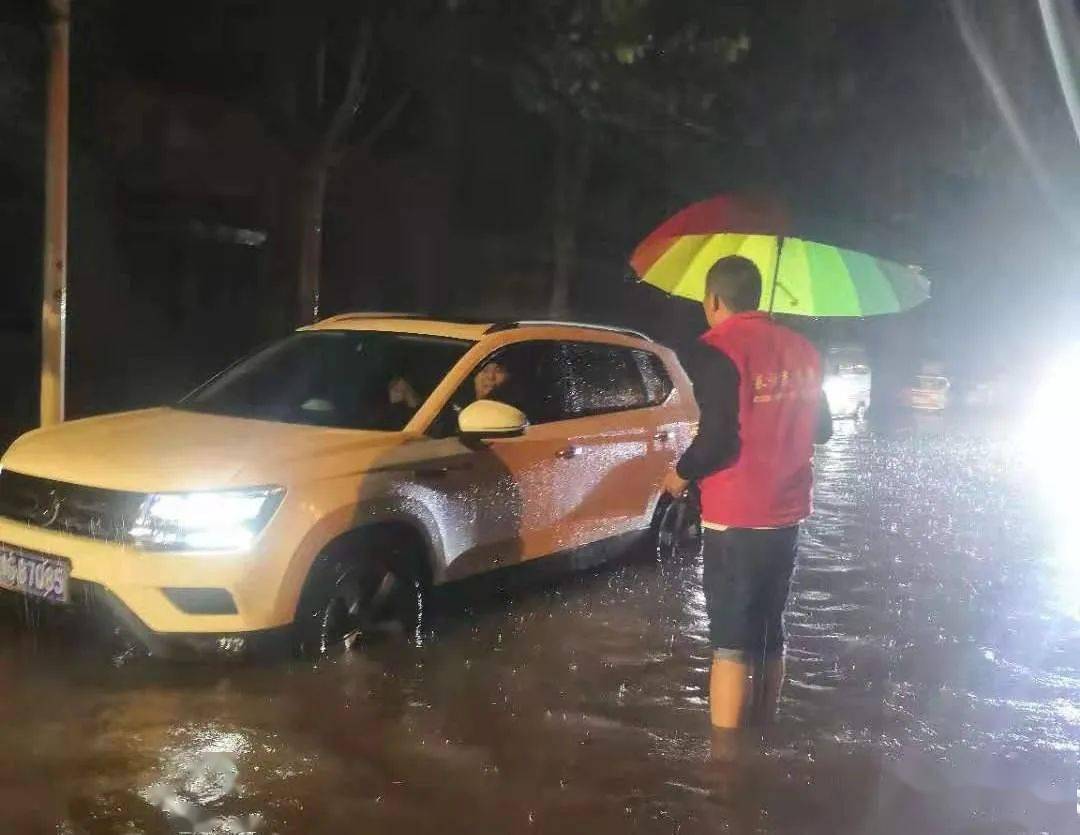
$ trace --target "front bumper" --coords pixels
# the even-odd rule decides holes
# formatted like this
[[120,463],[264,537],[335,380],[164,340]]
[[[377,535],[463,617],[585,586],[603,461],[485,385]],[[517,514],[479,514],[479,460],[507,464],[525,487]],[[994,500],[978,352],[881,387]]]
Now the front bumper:
[[[72,597],[85,596],[85,589],[131,631],[154,635],[230,636],[282,628],[291,623],[295,611],[281,596],[282,564],[256,549],[249,554],[224,554],[202,555],[145,552],[115,543],[63,534],[0,518],[0,543],[40,554],[67,559],[71,565]],[[205,592],[231,598],[232,605],[213,608],[214,613],[201,613],[175,592]]]
[[178,633],[156,632],[150,629],[118,598],[107,589],[96,584],[73,579],[70,586],[71,602],[65,606],[26,597],[17,592],[0,590],[0,605],[9,605],[21,610],[27,608],[57,615],[61,621],[49,621],[53,626],[63,623],[70,625],[86,622],[99,628],[105,636],[116,634],[140,646],[151,655],[169,659],[219,657],[249,657],[254,654],[280,653],[290,647],[291,630],[287,627],[231,633]]

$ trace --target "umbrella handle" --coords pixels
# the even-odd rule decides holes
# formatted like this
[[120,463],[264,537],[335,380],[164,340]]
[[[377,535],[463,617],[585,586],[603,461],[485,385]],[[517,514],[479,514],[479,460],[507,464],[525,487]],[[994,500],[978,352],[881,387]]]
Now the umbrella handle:
[[776,260],[775,262],[768,308],[767,313],[772,316],[773,312],[782,252],[784,241],[784,236],[780,234],[777,238]]

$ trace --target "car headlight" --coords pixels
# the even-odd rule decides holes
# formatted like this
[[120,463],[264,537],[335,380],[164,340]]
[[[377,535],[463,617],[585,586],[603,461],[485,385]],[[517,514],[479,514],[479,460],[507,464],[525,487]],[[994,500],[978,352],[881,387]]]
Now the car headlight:
[[843,403],[853,399],[856,395],[856,385],[850,380],[837,377],[829,377],[825,379],[823,386],[826,396],[831,405]]
[[240,490],[205,492],[151,494],[142,501],[134,523],[127,533],[138,547],[155,550],[229,551],[246,549],[273,515],[285,492],[279,486]]

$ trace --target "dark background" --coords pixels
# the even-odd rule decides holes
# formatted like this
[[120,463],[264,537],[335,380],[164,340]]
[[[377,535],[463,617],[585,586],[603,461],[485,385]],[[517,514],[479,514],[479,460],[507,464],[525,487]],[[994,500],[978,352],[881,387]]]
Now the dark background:
[[[626,281],[628,252],[654,225],[685,203],[730,190],[771,195],[789,205],[801,234],[922,266],[933,281],[934,300],[912,314],[866,323],[806,323],[824,342],[863,341],[875,361],[875,386],[897,385],[927,360],[943,362],[956,380],[1025,370],[1069,336],[1077,246],[1077,148],[1035,3],[1000,0],[776,0],[723,3],[707,0],[329,2],[73,0],[69,284],[69,416],[169,401],[241,353],[301,323],[296,294],[306,176],[340,106],[362,31],[370,32],[365,95],[333,144],[326,170],[319,315],[360,308],[499,317],[558,315],[632,325],[680,345],[701,329],[695,307]],[[44,3],[6,0],[0,6],[0,351],[7,373],[0,422],[3,438],[36,422],[45,60]]]

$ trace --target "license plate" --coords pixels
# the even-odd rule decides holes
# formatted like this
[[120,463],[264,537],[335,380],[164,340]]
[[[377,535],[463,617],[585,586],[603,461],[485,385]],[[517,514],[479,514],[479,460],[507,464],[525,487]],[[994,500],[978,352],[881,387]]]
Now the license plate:
[[70,563],[65,559],[42,556],[14,549],[8,546],[0,545],[0,588],[57,603],[65,603],[69,601],[69,589]]

